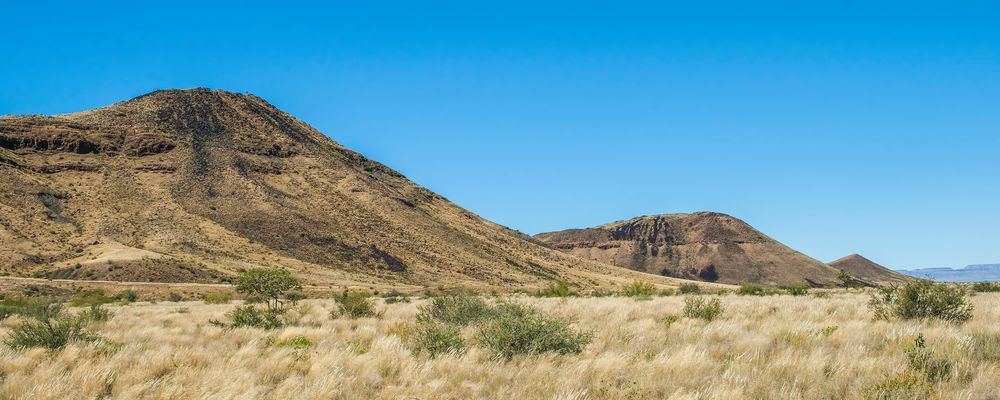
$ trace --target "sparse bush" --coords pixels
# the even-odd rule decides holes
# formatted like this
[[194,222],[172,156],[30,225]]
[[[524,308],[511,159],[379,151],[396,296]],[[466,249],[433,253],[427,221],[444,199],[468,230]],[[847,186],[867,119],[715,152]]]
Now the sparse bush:
[[976,282],[971,285],[971,289],[975,292],[985,293],[990,292],[1000,292],[1000,282]]
[[701,292],[701,288],[699,285],[692,283],[687,283],[679,285],[679,292],[682,294],[698,294]]
[[900,400],[927,399],[931,397],[933,390],[932,386],[925,381],[922,377],[912,373],[907,373],[887,378],[880,382],[864,390],[864,398],[875,400]]
[[433,319],[427,318],[419,319],[413,331],[409,333],[409,344],[412,351],[417,354],[426,354],[433,358],[439,355],[446,354],[456,354],[465,351],[465,343],[461,335],[460,327],[450,324],[443,323]]
[[926,348],[924,336],[920,333],[915,340],[914,345],[906,350],[906,356],[911,369],[924,375],[928,382],[936,382],[947,379],[951,374],[953,367],[953,363],[949,360],[943,358],[935,357],[933,351]]
[[295,350],[305,350],[313,345],[313,341],[302,335],[298,335],[287,339],[277,340],[270,336],[266,341],[267,344],[282,348],[289,348]]
[[168,301],[173,302],[179,302],[183,300],[184,299],[182,295],[175,293],[171,293],[168,297]]
[[736,292],[737,295],[745,296],[746,295],[762,296],[766,294],[764,288],[759,285],[751,283],[743,283],[740,287]]
[[962,323],[972,319],[973,306],[965,300],[966,292],[962,286],[920,280],[878,289],[872,296],[868,304],[876,319],[888,320],[892,318],[909,319],[916,319],[935,318],[954,323]]
[[84,342],[98,340],[97,336],[91,334],[84,330],[85,321],[81,318],[65,312],[61,303],[49,302],[45,304],[35,304],[30,312],[24,314],[31,319],[22,322],[11,330],[4,342],[9,347],[15,349],[23,349],[37,347],[52,349],[59,349],[74,341],[80,341]]
[[285,296],[286,299],[290,302],[294,304],[295,304],[302,300],[306,299],[306,295],[303,292],[299,291],[289,291]]
[[114,298],[122,302],[127,303],[132,303],[138,300],[138,295],[136,291],[131,289],[127,289],[115,294]]
[[561,354],[579,354],[591,339],[588,333],[579,332],[571,328],[568,322],[547,316],[528,306],[510,303],[504,303],[497,306],[495,315],[482,323],[474,338],[478,344],[493,352],[498,358],[507,359],[520,354],[539,354],[549,352],[555,352]]
[[685,298],[685,305],[683,311],[684,316],[688,318],[696,318],[708,321],[712,321],[718,317],[723,311],[721,301],[717,298],[707,299],[700,297],[690,296]]
[[394,289],[392,289],[384,294],[383,297],[385,297],[385,304],[404,303],[408,303],[411,301],[409,295],[405,293],[400,292]]
[[95,304],[80,313],[80,316],[83,320],[88,321],[103,322],[109,320],[114,316],[113,312],[103,307],[103,305]]
[[808,294],[809,286],[805,284],[796,284],[792,285],[787,285],[780,288],[787,291],[790,295],[797,296],[802,296]]
[[839,326],[835,325],[830,325],[832,326],[827,326],[823,328],[818,332],[821,337],[827,338],[829,337],[839,329]]
[[232,322],[226,323],[214,320],[209,322],[214,325],[226,328],[239,328],[244,327],[266,329],[275,329],[284,325],[281,316],[281,311],[264,308],[259,308],[253,305],[240,305],[235,308],[226,314],[227,318]]
[[393,291],[390,292],[385,295],[385,304],[405,303],[409,303],[411,301],[409,296],[403,293]]
[[29,305],[29,300],[24,298],[4,298],[0,303],[0,320],[3,320],[11,316],[22,314]]
[[569,286],[566,282],[562,281],[554,281],[549,283],[545,290],[538,291],[535,295],[539,297],[564,297],[575,296],[576,294],[570,290]]
[[482,299],[476,296],[459,294],[433,297],[430,304],[422,307],[417,319],[424,318],[431,318],[446,323],[460,326],[464,326],[476,323],[484,319],[489,318],[494,314],[494,309]]
[[655,293],[656,289],[654,285],[650,283],[642,281],[636,281],[624,286],[622,290],[623,295],[642,300],[650,299],[653,294]]
[[212,293],[207,293],[202,296],[202,301],[206,304],[228,304],[232,299],[232,294],[225,292],[210,292]]
[[679,317],[675,315],[669,315],[660,319],[657,321],[663,324],[668,328],[678,321],[679,321]]
[[81,292],[72,297],[69,301],[70,304],[77,307],[98,305],[112,303],[116,301],[115,298],[106,296],[103,291],[97,290],[90,290]]
[[368,293],[362,292],[352,292],[345,290],[337,299],[337,309],[330,313],[332,318],[346,317],[353,318],[380,317],[380,313],[376,312],[373,304],[369,297]]

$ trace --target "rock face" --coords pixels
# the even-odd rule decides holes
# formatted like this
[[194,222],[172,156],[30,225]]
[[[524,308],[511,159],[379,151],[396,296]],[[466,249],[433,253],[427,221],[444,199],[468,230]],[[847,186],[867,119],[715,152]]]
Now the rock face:
[[574,258],[535,243],[530,237],[489,222],[408,180],[399,173],[346,148],[256,96],[203,89],[158,91],[103,108],[59,116],[0,116],[0,270],[9,274],[94,279],[119,276],[162,281],[224,281],[243,268],[278,264],[292,269],[310,284],[360,284],[383,283],[509,287],[560,279],[591,287],[635,279],[635,272]]
[[835,268],[848,272],[858,279],[867,283],[874,285],[883,285],[904,282],[912,278],[882,266],[858,254],[853,254],[829,263],[829,265]]
[[839,283],[836,269],[796,251],[766,236],[741,220],[720,213],[700,212],[691,214],[672,214],[641,217],[585,229],[573,229],[535,235],[537,239],[555,248],[580,257],[659,275],[732,284],[751,282],[769,285],[805,283],[815,286],[829,286]]

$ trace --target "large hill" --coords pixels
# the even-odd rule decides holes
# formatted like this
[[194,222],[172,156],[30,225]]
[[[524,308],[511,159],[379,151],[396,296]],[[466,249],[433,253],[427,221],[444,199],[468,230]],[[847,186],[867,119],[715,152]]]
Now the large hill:
[[843,270],[864,282],[879,285],[901,283],[911,279],[910,277],[882,266],[858,254],[853,254],[829,263],[829,265],[835,268]]
[[699,212],[691,214],[671,214],[641,217],[584,229],[574,229],[539,234],[534,237],[555,248],[577,256],[645,272],[667,276],[733,284],[751,282],[772,285],[808,283],[814,286],[828,286],[840,283],[837,277],[838,271],[823,263],[796,251],[766,236],[741,220],[719,213]]
[[[344,147],[258,97],[230,92],[197,89],[158,91],[103,108],[60,116],[0,116],[0,271],[5,275],[125,281],[212,282],[225,281],[243,268],[265,265],[289,267],[309,283],[323,285],[390,283],[431,286],[514,287],[560,279],[585,286],[614,284],[643,277],[631,271],[569,256],[539,244],[530,237],[485,220],[405,178],[397,172]],[[669,280],[647,277],[662,284]]]

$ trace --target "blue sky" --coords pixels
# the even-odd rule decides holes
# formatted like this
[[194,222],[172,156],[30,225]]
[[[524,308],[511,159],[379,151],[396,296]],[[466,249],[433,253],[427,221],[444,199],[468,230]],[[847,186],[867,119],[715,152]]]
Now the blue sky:
[[207,87],[254,93],[320,129],[337,141],[383,163],[486,218],[529,233],[594,225],[639,215],[710,210],[734,214],[790,246],[826,262],[855,251],[895,269],[1000,262],[1000,23],[1000,7],[994,2],[829,2],[753,2],[550,3],[505,1],[487,5],[464,2],[238,3],[178,2],[6,4],[0,65],[0,114],[62,113],[94,108],[162,88]]

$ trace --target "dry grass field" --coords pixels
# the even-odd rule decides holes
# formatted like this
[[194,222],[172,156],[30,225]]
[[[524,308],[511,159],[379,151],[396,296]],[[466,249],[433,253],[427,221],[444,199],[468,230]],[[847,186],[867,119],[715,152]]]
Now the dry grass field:
[[[672,296],[640,301],[622,297],[578,298],[539,298],[519,296],[505,298],[572,321],[574,328],[593,334],[582,354],[516,356],[508,361],[498,360],[481,347],[471,346],[465,353],[430,356],[412,353],[407,344],[423,299],[389,304],[377,299],[382,318],[332,319],[328,313],[337,306],[333,299],[306,300],[290,307],[290,325],[276,330],[224,329],[210,324],[238,304],[206,304],[200,301],[145,303],[109,307],[115,316],[89,327],[108,341],[88,344],[74,343],[59,350],[0,348],[0,399],[251,399],[359,399],[376,398],[399,399],[840,399],[873,398],[1000,399],[1000,294],[980,294],[972,297],[975,318],[961,326],[937,321],[872,321],[865,293],[840,291],[823,296],[719,296],[725,311],[713,322],[683,317],[684,297]],[[921,333],[926,340],[926,350],[950,365],[945,374],[933,378],[910,365],[907,353]],[[5,336],[19,322],[16,316],[0,322],[0,336]]]

